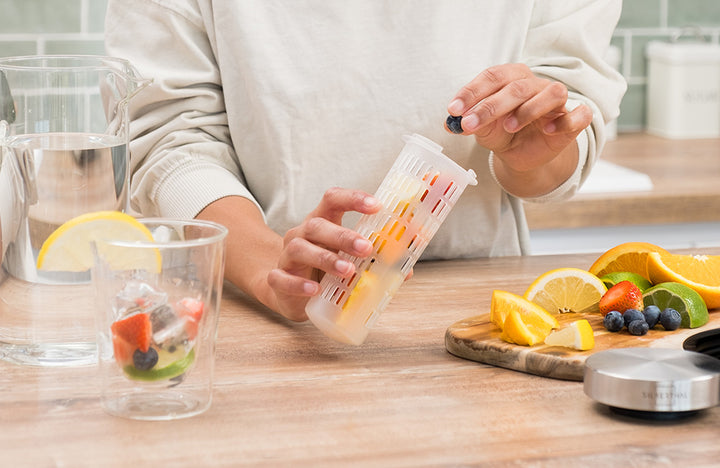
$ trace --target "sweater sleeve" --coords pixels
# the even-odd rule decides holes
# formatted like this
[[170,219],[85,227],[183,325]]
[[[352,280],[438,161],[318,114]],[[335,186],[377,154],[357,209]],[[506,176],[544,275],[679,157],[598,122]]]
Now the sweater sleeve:
[[549,193],[539,197],[523,199],[532,202],[556,201],[569,198],[574,195],[590,173],[601,152],[605,142],[605,124],[618,116],[620,102],[626,90],[626,83],[621,75],[608,64],[605,57],[613,32],[620,15],[622,4],[621,0],[579,0],[568,2],[560,2],[553,0],[538,0],[535,5],[523,52],[523,60],[536,75],[564,83],[568,89],[568,103],[566,107],[571,110],[581,104],[587,105],[592,111],[593,121],[577,138],[579,153],[578,166],[569,179]]
[[152,85],[139,93],[130,103],[131,129],[131,207],[145,215],[191,218],[211,202],[228,195],[240,195],[256,202],[247,187],[231,142],[221,82],[213,50],[202,20],[201,7],[192,2],[141,0],[109,0],[106,18],[106,47],[109,54],[127,59],[147,78],[153,79]]

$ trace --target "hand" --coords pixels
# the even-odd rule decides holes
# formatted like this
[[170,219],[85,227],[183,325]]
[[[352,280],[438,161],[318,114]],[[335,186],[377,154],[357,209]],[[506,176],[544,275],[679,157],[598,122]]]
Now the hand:
[[327,191],[317,207],[305,219],[300,225],[287,231],[283,239],[283,248],[278,259],[277,267],[268,273],[267,282],[276,295],[276,307],[278,312],[290,319],[296,321],[306,320],[305,306],[310,297],[320,293],[319,282],[323,274],[328,273],[344,278],[352,276],[354,272],[354,265],[338,256],[338,252],[342,251],[357,257],[364,258],[371,254],[373,246],[369,241],[354,231],[341,225],[342,217],[346,212],[355,211],[364,214],[372,214],[380,210],[380,201],[365,192],[338,188],[334,188]]
[[448,112],[455,116],[462,115],[463,134],[473,134],[479,144],[493,151],[497,157],[513,171],[521,173],[531,171],[550,162],[575,140],[578,134],[592,122],[592,111],[582,104],[569,113],[565,107],[568,95],[567,88],[561,83],[538,77],[525,64],[505,64],[492,67],[484,71],[461,89],[448,107]]

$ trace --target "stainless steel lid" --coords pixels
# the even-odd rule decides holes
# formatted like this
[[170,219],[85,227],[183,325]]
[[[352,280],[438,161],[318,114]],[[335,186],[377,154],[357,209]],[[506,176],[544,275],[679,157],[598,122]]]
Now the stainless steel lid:
[[599,352],[588,357],[585,364],[584,381],[584,391],[590,398],[614,408],[644,412],[664,412],[669,413],[698,411],[720,404],[720,360],[704,354],[678,349],[644,348],[623,348]]

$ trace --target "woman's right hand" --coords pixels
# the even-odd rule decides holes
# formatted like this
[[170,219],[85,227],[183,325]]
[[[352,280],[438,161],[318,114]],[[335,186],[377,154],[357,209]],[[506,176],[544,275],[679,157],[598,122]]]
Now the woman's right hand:
[[353,211],[363,214],[374,214],[382,207],[378,199],[362,191],[339,188],[330,188],[323,196],[319,204],[304,220],[300,225],[287,231],[283,239],[283,247],[277,262],[277,266],[268,273],[266,281],[275,294],[277,312],[294,321],[306,321],[305,305],[311,297],[320,293],[319,281],[326,272],[343,278],[351,276],[354,272],[354,265],[337,255],[341,251],[363,259],[372,253],[372,243],[353,230],[342,226],[342,218],[345,213]]

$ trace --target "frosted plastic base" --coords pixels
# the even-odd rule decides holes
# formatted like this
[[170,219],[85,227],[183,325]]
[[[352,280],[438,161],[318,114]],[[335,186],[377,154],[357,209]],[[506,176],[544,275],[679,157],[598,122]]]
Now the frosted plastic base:
[[326,306],[323,302],[317,301],[312,301],[305,310],[310,320],[323,334],[336,341],[347,344],[358,346],[364,342],[369,332],[367,328],[352,330],[347,329],[339,326],[325,317],[327,313]]

